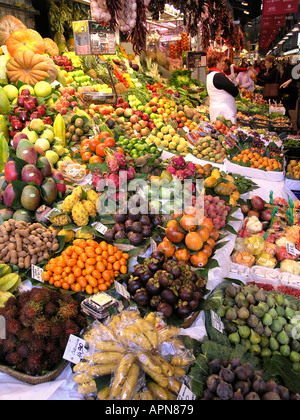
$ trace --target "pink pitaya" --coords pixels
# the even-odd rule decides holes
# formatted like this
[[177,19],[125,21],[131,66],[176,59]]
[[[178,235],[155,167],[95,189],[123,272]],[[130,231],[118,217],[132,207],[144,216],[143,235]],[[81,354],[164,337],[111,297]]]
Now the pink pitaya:
[[127,171],[127,179],[130,181],[134,179],[136,175],[136,172],[133,167],[129,167],[129,169]]
[[114,155],[118,163],[119,167],[123,169],[127,168],[127,161],[125,156],[120,153],[116,152],[115,151]]
[[177,170],[176,169],[174,166],[170,165],[169,166],[167,169],[168,172],[172,175],[176,175]]
[[92,181],[94,188],[96,188],[97,190],[99,182],[103,180],[104,178],[103,174],[98,170],[95,169],[93,173]]
[[194,176],[197,170],[197,168],[195,164],[191,162],[189,162],[186,168],[184,169],[188,171],[190,175],[188,176]]
[[114,155],[110,154],[106,156],[106,162],[108,166],[111,173],[114,174],[118,174],[120,168],[117,160]]
[[173,160],[171,162],[174,167],[180,169],[184,169],[186,165],[186,163],[183,157],[184,156],[178,156],[171,159]]
[[183,182],[186,178],[187,180],[187,175],[186,171],[182,170],[178,170],[176,173],[176,177],[181,181]]
[[107,178],[108,180],[113,182],[115,186],[116,189],[119,189],[120,179],[119,181],[119,176],[115,174],[109,174]]

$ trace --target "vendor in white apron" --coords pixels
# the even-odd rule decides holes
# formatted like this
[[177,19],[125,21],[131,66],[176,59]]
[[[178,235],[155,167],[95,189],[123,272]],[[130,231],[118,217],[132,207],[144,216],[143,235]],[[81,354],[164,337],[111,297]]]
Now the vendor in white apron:
[[218,118],[222,116],[231,121],[235,124],[237,120],[237,111],[235,99],[239,94],[239,90],[225,74],[222,70],[223,69],[224,55],[223,53],[213,52],[208,56],[208,63],[209,73],[207,77],[207,89],[210,100],[210,119],[213,124]]

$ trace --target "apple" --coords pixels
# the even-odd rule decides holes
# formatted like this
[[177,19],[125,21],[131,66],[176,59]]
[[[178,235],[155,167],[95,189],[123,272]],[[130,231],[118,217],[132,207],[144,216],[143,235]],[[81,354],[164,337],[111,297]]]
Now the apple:
[[20,95],[17,100],[17,105],[20,107],[24,107],[25,102],[27,99],[25,95]]
[[140,132],[142,128],[143,127],[139,124],[135,124],[133,127],[134,130],[138,132]]
[[145,121],[149,121],[149,115],[147,114],[143,114],[142,116],[142,120]]
[[133,114],[133,110],[128,108],[129,109],[125,109],[124,112],[124,116],[127,118],[131,117]]
[[145,127],[147,128],[143,128],[140,132],[140,134],[144,137],[145,137],[150,134],[149,128]]
[[122,108],[117,108],[115,112],[118,117],[119,115],[119,117],[124,115],[124,109]]
[[[34,89],[32,86],[28,85],[23,85],[19,90],[19,94],[22,95],[22,94],[29,97],[30,95],[34,95],[35,94]],[[27,93],[23,93],[24,90]]]
[[138,116],[136,115],[132,115],[130,119],[130,122],[133,124],[137,124],[139,120]]

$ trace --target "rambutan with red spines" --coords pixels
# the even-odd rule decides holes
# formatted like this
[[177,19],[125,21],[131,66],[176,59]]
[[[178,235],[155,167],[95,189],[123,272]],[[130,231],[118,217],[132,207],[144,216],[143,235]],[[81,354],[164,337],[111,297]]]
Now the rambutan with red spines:
[[9,318],[11,319],[7,319],[5,324],[6,326],[6,334],[11,334],[15,336],[19,336],[22,330],[22,325],[20,321],[14,318]]
[[65,322],[57,317],[55,317],[51,319],[51,337],[58,338],[56,337],[60,337],[63,332],[64,332]]
[[6,301],[5,306],[6,309],[17,307],[17,301],[15,297],[13,296],[11,297]]
[[17,300],[17,304],[18,308],[22,309],[30,300],[31,292],[29,291],[25,292],[24,292],[19,296]]
[[45,345],[45,351],[47,354],[48,355],[53,351],[56,349],[60,348],[60,342],[58,337],[53,337],[51,336],[47,341]]
[[29,346],[32,351],[37,352],[43,351],[46,350],[46,343],[45,339],[37,337],[34,337],[30,343],[28,343]]
[[55,302],[51,301],[47,303],[44,308],[44,314],[47,315],[52,316],[52,317],[56,315],[59,309],[59,307]]
[[20,342],[17,347],[16,350],[17,354],[22,358],[28,358],[31,352],[30,348],[29,347],[28,343],[22,342]]
[[66,320],[65,329],[65,334],[69,336],[72,335],[78,335],[80,333],[81,329],[73,320]]
[[[19,309],[15,306],[13,306],[6,309],[3,315],[4,316],[6,320],[13,318],[18,318],[19,314]],[[1,312],[0,314],[1,316]]]
[[46,288],[42,287],[43,288],[33,288],[31,291],[31,293],[30,300],[34,302],[38,303],[42,305],[46,305],[47,303],[51,301],[51,297],[49,292]]
[[81,327],[81,329],[85,329],[86,328],[88,324],[87,321],[86,316],[82,315],[81,316],[80,312],[74,320],[75,321],[77,325]]
[[59,300],[60,308],[57,314],[60,318],[67,320],[72,319],[77,317],[79,310],[79,303],[74,299],[69,300],[71,301]]
[[41,376],[46,369],[47,367],[47,362],[45,358],[45,355],[41,352],[35,352],[31,354],[27,360],[26,372],[28,375],[37,376]]
[[20,341],[27,342],[31,342],[34,337],[32,329],[28,327],[24,328],[23,328],[21,332],[19,337]]
[[61,299],[62,299],[63,295],[62,293],[56,290],[49,290],[50,296],[52,301],[57,302]]
[[62,349],[56,348],[55,348],[48,354],[47,359],[48,369],[51,370],[55,369],[61,362],[63,357],[64,352]]
[[15,367],[16,370],[21,373],[26,373],[27,365],[27,361],[26,359],[22,359],[22,360],[18,362],[18,363]]
[[35,320],[33,326],[33,332],[36,336],[44,338],[49,337],[51,333],[51,323],[47,317],[43,316],[41,316]]
[[25,305],[20,311],[20,319],[22,323],[25,327],[30,327],[37,317],[38,318],[43,312],[43,308],[41,304],[36,302],[30,301],[28,301]]
[[13,352],[16,348],[18,344],[18,340],[16,336],[12,335],[7,335],[6,339],[4,340],[3,349],[5,353],[5,354]]
[[7,353],[5,357],[5,362],[10,366],[16,366],[22,359],[16,351],[8,353]]
[[61,349],[65,349],[68,343],[69,339],[69,335],[63,334],[60,336],[59,343]]

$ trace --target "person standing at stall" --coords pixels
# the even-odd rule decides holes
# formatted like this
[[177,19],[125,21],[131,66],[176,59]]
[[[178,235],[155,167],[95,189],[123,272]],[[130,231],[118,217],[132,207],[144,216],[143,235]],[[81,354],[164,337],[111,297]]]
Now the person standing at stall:
[[277,68],[276,58],[273,56],[267,56],[265,60],[266,73],[258,75],[258,80],[262,82],[264,86],[263,96],[265,100],[278,101],[279,97],[279,91],[281,76],[279,71]]
[[232,123],[236,123],[237,115],[237,110],[235,100],[239,93],[239,89],[235,85],[225,74],[223,71],[224,61],[224,53],[214,51],[208,55],[208,65],[209,73],[207,77],[207,88],[210,101],[210,116],[211,122],[215,122],[217,118],[223,116],[227,119],[232,121]]
[[242,72],[247,72],[247,67],[237,67],[233,64],[229,58],[225,58],[224,61],[224,63],[223,70],[226,76],[228,76],[233,83],[236,84],[236,75],[238,75]]

